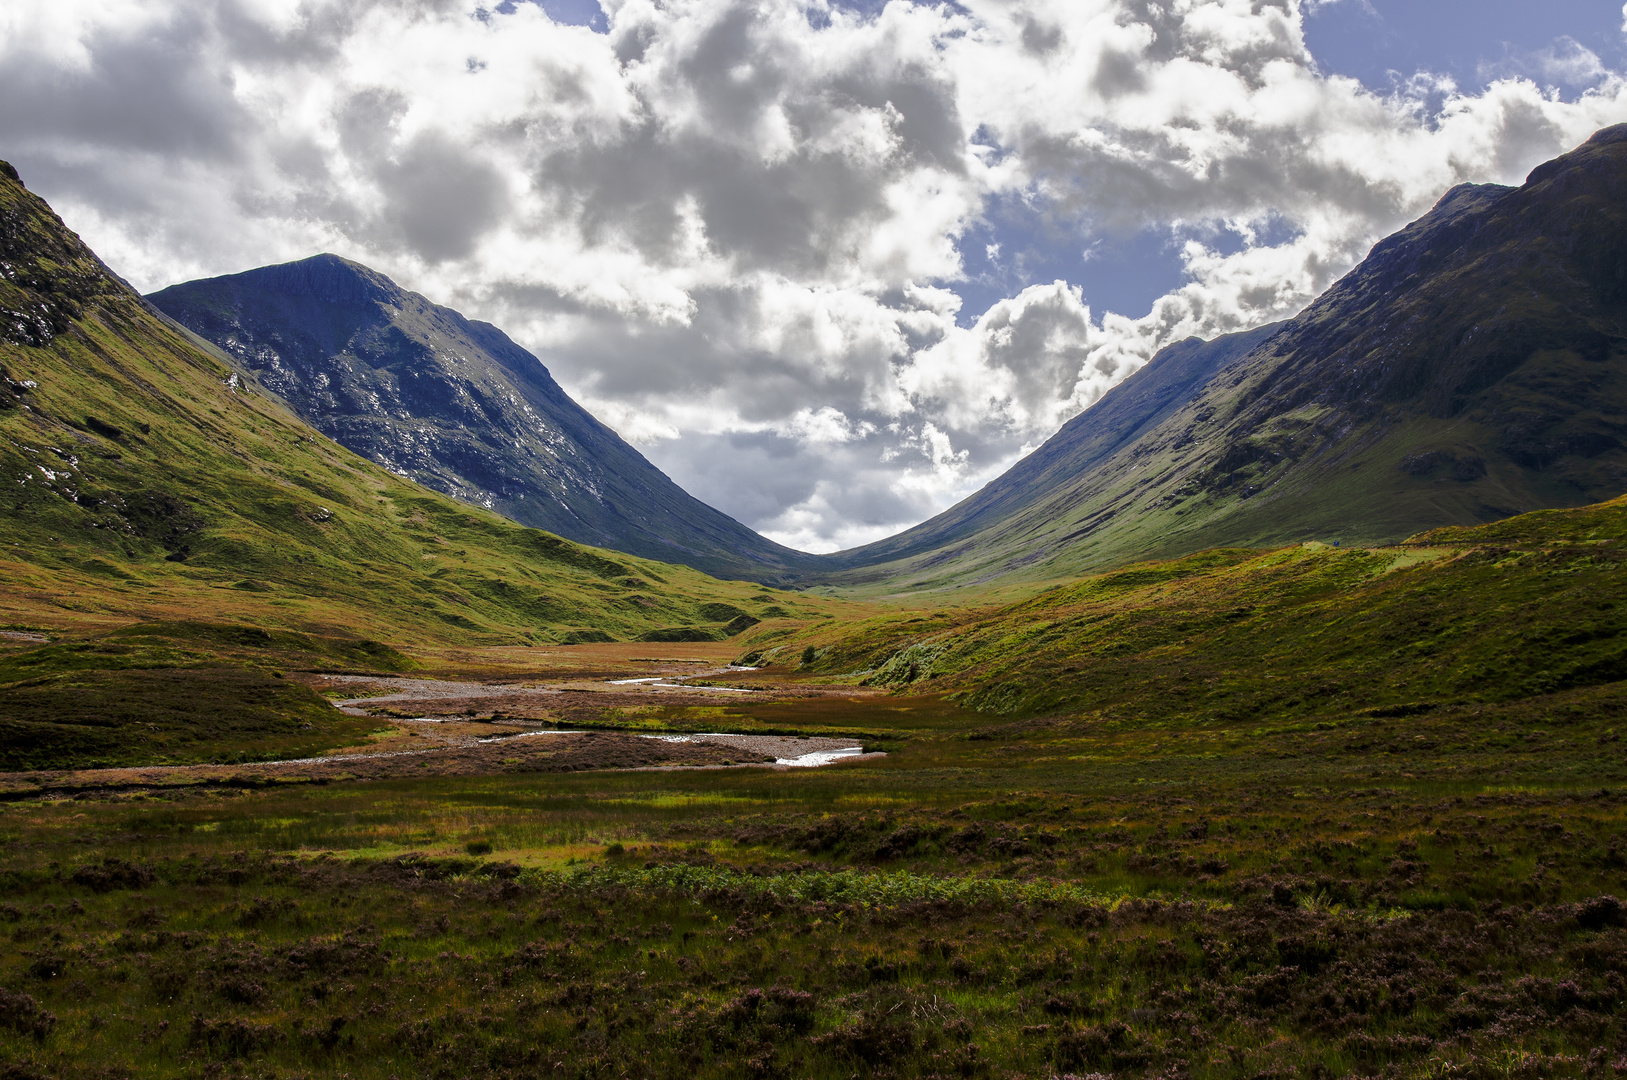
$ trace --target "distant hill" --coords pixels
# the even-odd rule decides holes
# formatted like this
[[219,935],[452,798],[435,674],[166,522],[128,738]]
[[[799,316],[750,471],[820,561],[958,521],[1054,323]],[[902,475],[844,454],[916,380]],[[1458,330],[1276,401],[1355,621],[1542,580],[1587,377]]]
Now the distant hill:
[[[1209,342],[1193,337],[1169,346],[1085,412],[1069,421],[1044,445],[970,497],[941,514],[895,536],[826,557],[825,566],[837,571],[881,565],[873,574],[845,573],[841,579],[852,584],[897,574],[892,562],[925,555],[912,564],[930,576],[922,585],[931,585],[932,567],[964,559],[985,560],[993,553],[985,547],[1004,538],[989,534],[991,525],[1037,511],[1041,519],[1053,512],[1066,513],[1056,500],[1079,478],[1100,467],[1201,392],[1219,370],[1278,332],[1281,324],[1221,337]],[[1037,562],[1045,553],[1023,550],[1017,537],[1016,565],[1025,557]]]
[[723,638],[765,614],[802,612],[800,597],[708,578],[695,570],[584,546],[458,503],[379,467],[318,434],[148,305],[104,265],[4,163],[0,165],[0,625],[114,627],[145,619],[239,619],[270,627],[398,642],[551,643],[573,640]]
[[1011,575],[1048,579],[1133,561],[1226,546],[1260,547],[1313,539],[1389,543],[1433,527],[1478,525],[1528,510],[1589,505],[1627,492],[1627,124],[1602,130],[1574,151],[1536,168],[1523,186],[1463,185],[1448,191],[1427,215],[1375,246],[1367,259],[1296,318],[1249,334],[1171,346],[1005,475],[962,504],[896,537],[832,557],[834,583],[883,587],[953,587]]
[[172,286],[147,298],[163,312],[224,350],[313,427],[371,461],[433,489],[578,542],[695,567],[715,576],[772,582],[787,578],[793,567],[813,565],[808,556],[777,544],[691,496],[562,391],[541,362],[490,324],[477,322],[401,288],[383,274],[333,255],[320,255],[301,261]]

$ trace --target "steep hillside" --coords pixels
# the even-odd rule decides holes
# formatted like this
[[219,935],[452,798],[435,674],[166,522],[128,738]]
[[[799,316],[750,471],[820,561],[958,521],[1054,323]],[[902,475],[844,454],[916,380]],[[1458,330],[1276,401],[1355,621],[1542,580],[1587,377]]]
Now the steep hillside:
[[[986,532],[1037,504],[1050,503],[1056,491],[1102,465],[1198,394],[1219,370],[1272,336],[1282,324],[1274,324],[1251,331],[1224,336],[1208,342],[1193,337],[1167,347],[1090,409],[1068,422],[1046,443],[980,491],[936,517],[892,537],[825,557],[822,565],[834,570],[864,567],[929,553],[918,565],[930,575],[933,566],[962,556],[987,557],[977,549],[991,540]],[[845,574],[842,579],[850,584],[887,576],[890,567],[873,575]]]
[[[987,492],[912,531],[936,546],[884,543],[863,550],[882,558],[833,576],[834,582],[957,586],[1001,575],[1053,578],[1087,569],[1222,546],[1263,546],[1310,539],[1387,543],[1430,527],[1483,523],[1531,509],[1584,505],[1627,491],[1627,125],[1605,129],[1576,150],[1536,169],[1521,188],[1463,185],[1448,192],[1428,215],[1377,245],[1365,261],[1298,316],[1224,367],[1199,391],[1140,427],[1126,428],[1115,410],[1129,406],[1140,381],[1160,379],[1164,358],[1115,390]],[[1102,431],[1102,454],[1068,452],[1096,429]]]
[[382,274],[331,254],[172,287],[147,298],[184,326],[224,349],[307,422],[336,442],[401,476],[517,521],[580,542],[698,568],[720,577],[777,581],[808,557],[774,543],[688,494],[563,392],[540,361],[496,329],[402,289]]
[[87,249],[8,167],[0,169],[0,498],[0,622],[54,627],[80,623],[113,626],[141,618],[250,617],[265,624],[353,637],[522,643],[609,636],[627,640],[664,633],[714,636],[761,605],[810,603],[743,584],[715,581],[693,570],[591,549],[459,504],[391,474],[318,435],[154,313]]

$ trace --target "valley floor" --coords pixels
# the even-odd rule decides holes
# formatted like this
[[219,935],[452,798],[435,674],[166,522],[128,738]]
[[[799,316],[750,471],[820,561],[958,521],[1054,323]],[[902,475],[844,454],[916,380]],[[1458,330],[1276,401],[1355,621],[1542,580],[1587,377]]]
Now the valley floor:
[[[756,678],[753,686],[719,686],[697,681],[756,676],[752,669],[713,664],[701,659],[628,658],[614,654],[649,650],[622,646],[619,651],[598,647],[591,672],[566,670],[563,680],[529,668],[530,678],[466,679],[394,677],[376,674],[294,673],[288,678],[323,693],[341,713],[380,721],[361,744],[342,746],[312,757],[244,762],[0,771],[0,799],[63,797],[89,793],[149,791],[191,787],[256,788],[280,784],[498,774],[660,768],[815,767],[872,757],[855,738],[800,734],[689,732],[662,734],[622,730],[644,713],[692,710],[704,718],[718,695],[746,694],[755,702],[782,704],[816,698],[857,703],[866,692],[847,687],[823,688]],[[485,652],[486,667],[510,658]]]
[[[0,960],[0,1068],[8,1076],[420,1076],[975,1077],[1612,1076],[1627,1070],[1627,906],[1627,764],[1609,723],[1566,714],[1566,694],[1537,700],[1545,737],[1494,744],[1454,735],[1452,722],[1428,715],[1312,739],[1295,730],[1242,722],[1191,732],[1080,729],[964,713],[936,698],[884,696],[832,687],[791,700],[692,704],[691,691],[616,714],[625,724],[707,729],[830,731],[837,720],[887,757],[815,770],[542,771],[92,792],[9,802],[0,811],[0,924],[12,942]],[[637,739],[636,729],[503,740],[501,752],[560,739],[725,752],[722,746]],[[458,720],[439,727],[451,743],[514,726]]]
[[[11,782],[0,831],[0,1079],[152,1077],[953,1077],[1023,1080],[1102,1076],[1199,1080],[1613,1078],[1627,1072],[1627,555],[1627,501],[1434,535],[1417,551],[1220,551],[1075,581],[1004,607],[872,612],[752,629],[732,642],[428,649],[414,657],[382,643],[192,622],[152,623],[0,653],[8,761],[63,763]],[[720,767],[783,754],[786,746],[876,751],[816,769]],[[172,783],[139,771],[158,761],[221,771]],[[74,768],[125,766],[121,782],[74,786]]]

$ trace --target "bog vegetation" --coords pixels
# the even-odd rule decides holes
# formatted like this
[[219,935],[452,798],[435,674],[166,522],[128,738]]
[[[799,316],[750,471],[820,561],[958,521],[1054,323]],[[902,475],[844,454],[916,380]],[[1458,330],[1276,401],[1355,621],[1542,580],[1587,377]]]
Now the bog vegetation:
[[1494,748],[1422,746],[1409,734],[1368,750],[1323,755],[1287,735],[1231,731],[1238,747],[1181,752],[1155,731],[1085,755],[1038,732],[904,743],[883,764],[801,774],[587,774],[245,791],[188,791],[7,807],[4,922],[11,944],[0,964],[9,1075],[638,1076],[1046,1076],[1100,1072],[1127,1075],[1606,1075],[1619,1058],[1627,914],[1619,903],[1627,810],[1589,728],[1546,741]]
[[[1621,742],[1619,550],[1627,509],[1619,503],[1427,536],[1405,550],[1220,552],[1074,582],[1006,607],[904,612],[748,630],[740,646],[770,666],[731,680],[886,684],[893,694],[601,716],[603,726],[853,731],[888,757],[824,770],[529,774],[344,784],[222,783],[10,802],[0,814],[8,950],[0,960],[0,1046],[9,1076],[362,1076],[1033,1077],[1608,1077],[1627,1068],[1622,1006],[1627,949],[1627,768]],[[73,649],[57,644],[12,655],[6,665],[67,665]],[[339,645],[288,639],[273,644],[346,661]],[[351,645],[370,666],[406,665],[406,654]]]

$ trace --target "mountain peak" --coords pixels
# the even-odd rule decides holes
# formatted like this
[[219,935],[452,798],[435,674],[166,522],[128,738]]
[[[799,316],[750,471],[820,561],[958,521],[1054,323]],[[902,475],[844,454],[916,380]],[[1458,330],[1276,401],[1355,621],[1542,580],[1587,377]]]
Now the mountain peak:
[[1627,123],[1623,123],[1600,129],[1582,145],[1604,145],[1627,141]]
[[262,267],[230,277],[267,291],[292,296],[304,296],[335,304],[375,303],[398,304],[407,293],[388,277],[368,267],[331,253],[323,253],[300,260]]
[[564,393],[537,358],[489,324],[477,323],[400,287],[384,275],[331,253],[230,276],[175,285],[148,298],[158,309],[231,355],[302,418],[342,445],[396,473],[458,498],[565,537],[736,577],[779,580],[811,558],[781,547],[686,493]]
[[1620,149],[1603,150],[1607,147],[1615,147],[1619,144],[1627,144],[1627,124],[1620,124],[1601,129],[1579,146],[1567,153],[1539,165],[1529,173],[1525,182],[1526,187],[1546,181],[1565,173],[1584,168],[1589,164],[1599,161],[1602,153],[1606,160],[1605,169],[1619,166]]
[[1263,546],[1326,538],[1362,543],[1393,542],[1446,521],[1470,525],[1531,509],[1582,505],[1618,496],[1627,484],[1627,125],[1617,125],[1534,170],[1524,187],[1466,183],[1449,189],[1428,213],[1375,245],[1368,258],[1293,319],[1229,359],[1215,352],[1226,342],[1173,345],[975,497],[908,532],[842,557],[847,581],[918,579],[939,588],[1009,573],[1040,577],[1222,546]]

